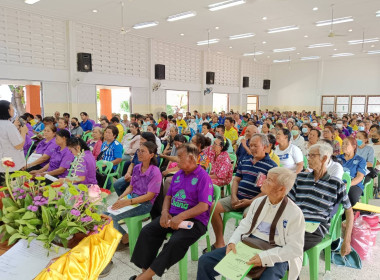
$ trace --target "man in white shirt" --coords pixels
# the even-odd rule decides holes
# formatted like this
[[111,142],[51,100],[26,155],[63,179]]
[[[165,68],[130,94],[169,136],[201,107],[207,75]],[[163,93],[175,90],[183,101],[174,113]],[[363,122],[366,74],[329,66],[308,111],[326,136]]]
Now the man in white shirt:
[[[236,254],[236,244],[240,242],[242,235],[260,239],[269,242],[269,233],[272,222],[284,198],[293,186],[296,176],[294,172],[282,167],[277,167],[269,170],[267,179],[265,180],[260,190],[266,195],[254,200],[250,207],[246,217],[241,222],[238,228],[235,230],[226,247],[220,248],[201,256],[198,265],[197,280],[209,280],[214,279],[218,274],[214,269],[215,265],[227,254],[231,251]],[[295,203],[288,199],[285,209],[280,218],[276,226],[274,239],[275,243],[278,247],[263,251],[249,259],[245,260],[249,264],[259,267],[264,267],[266,268],[260,279],[281,279],[289,268],[288,280],[296,280],[302,267],[302,263],[305,229],[305,223],[303,214],[301,210]],[[261,213],[258,218],[256,224],[251,232],[249,232],[252,222],[255,213],[264,199],[266,200]]]

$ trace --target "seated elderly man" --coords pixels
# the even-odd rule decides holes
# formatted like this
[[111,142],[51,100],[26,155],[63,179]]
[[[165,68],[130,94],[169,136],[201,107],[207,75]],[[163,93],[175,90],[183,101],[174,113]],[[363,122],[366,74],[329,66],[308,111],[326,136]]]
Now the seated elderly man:
[[[290,200],[284,199],[293,185],[295,180],[296,174],[288,169],[281,167],[276,167],[268,171],[268,176],[261,189],[263,196],[255,200],[248,209],[247,217],[242,220],[239,226],[234,232],[228,243],[227,247],[220,248],[204,255],[199,259],[197,277],[198,280],[203,280],[214,279],[218,274],[214,269],[215,265],[227,254],[231,251],[236,254],[236,244],[241,241],[242,235],[247,235],[268,242],[270,241],[270,229],[277,212],[284,200],[285,207],[276,225],[274,240],[276,247],[259,253],[246,260],[248,264],[254,264],[254,266],[266,268],[260,279],[282,279],[289,267],[289,280],[297,279],[302,266],[302,261],[304,240],[305,222],[302,212],[296,204]],[[254,216],[259,207],[263,207],[253,228],[251,227]]]
[[221,216],[221,213],[235,211],[247,213],[249,207],[254,200],[259,197],[262,196],[260,188],[257,184],[258,176],[261,173],[266,176],[270,169],[277,166],[275,162],[271,160],[269,156],[265,151],[269,144],[267,136],[263,134],[254,134],[249,143],[251,154],[246,156],[240,163],[237,168],[237,171],[232,184],[231,191],[231,195],[222,199],[217,203],[212,219],[212,224],[215,234],[216,240],[212,247],[213,248],[220,248],[225,246],[223,235],[223,224]]
[[308,163],[313,172],[302,172],[298,174],[294,186],[288,195],[301,209],[304,215],[306,221],[321,222],[316,231],[312,233],[305,232],[305,239],[304,252],[318,244],[329,231],[330,223],[330,219],[333,215],[333,209],[337,209],[336,205],[342,204],[345,210],[346,222],[346,229],[343,243],[341,249],[341,256],[348,255],[351,249],[350,243],[351,241],[351,235],[353,224],[353,211],[346,191],[346,187],[341,179],[327,172],[327,167],[333,152],[332,146],[326,143],[318,143],[310,147],[308,157]]
[[[178,165],[181,170],[174,175],[171,185],[166,195],[162,209],[161,216],[155,219],[143,228],[137,241],[136,246],[130,261],[142,269],[143,273],[138,276],[133,276],[129,279],[151,279],[155,275],[162,276],[165,270],[169,268],[183,258],[190,246],[205,234],[210,216],[209,210],[212,202],[213,192],[213,186],[210,178],[207,173],[202,167],[197,165],[198,150],[196,146],[192,144],[183,144],[178,149],[178,156],[179,160]],[[183,229],[179,228],[182,221],[190,221],[194,223],[192,229]],[[158,252],[168,233],[172,235],[159,254]]]

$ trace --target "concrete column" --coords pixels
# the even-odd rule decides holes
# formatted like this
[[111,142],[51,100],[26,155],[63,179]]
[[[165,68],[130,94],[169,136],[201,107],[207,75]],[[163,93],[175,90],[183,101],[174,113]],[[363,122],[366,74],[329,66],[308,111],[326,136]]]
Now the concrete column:
[[41,114],[41,110],[40,93],[40,86],[38,85],[27,85],[25,86],[26,90],[26,98],[27,102],[26,107],[26,112],[28,112],[34,115],[39,114]]
[[105,115],[110,120],[112,116],[112,93],[110,89],[100,89],[100,96],[99,94],[100,102],[100,115]]

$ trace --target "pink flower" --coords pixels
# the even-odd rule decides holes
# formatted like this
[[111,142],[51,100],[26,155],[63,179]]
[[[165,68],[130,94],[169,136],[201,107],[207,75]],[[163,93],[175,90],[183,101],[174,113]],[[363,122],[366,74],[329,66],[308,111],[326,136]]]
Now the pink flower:
[[100,200],[101,198],[101,191],[99,186],[97,185],[90,185],[88,188],[89,201],[92,203],[93,203]]
[[76,208],[77,208],[83,204],[83,201],[82,196],[76,196],[73,198],[77,200],[76,201],[73,207]]

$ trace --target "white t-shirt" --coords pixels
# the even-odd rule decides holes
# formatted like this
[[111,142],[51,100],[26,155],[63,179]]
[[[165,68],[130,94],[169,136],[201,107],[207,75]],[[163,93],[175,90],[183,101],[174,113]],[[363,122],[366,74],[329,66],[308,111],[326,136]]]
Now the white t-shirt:
[[[377,161],[380,161],[380,145],[377,145],[371,144],[368,146],[371,146],[374,150],[374,154],[376,158]],[[376,169],[380,170],[380,165],[376,165]]]
[[336,178],[342,179],[343,174],[344,172],[343,168],[341,164],[332,160],[330,160],[329,164],[327,166],[327,173],[331,176],[338,177]]
[[296,146],[290,143],[289,146],[285,150],[281,151],[278,144],[275,150],[275,154],[278,156],[283,167],[287,168],[295,172],[296,170],[296,164],[300,162],[303,162],[303,155],[301,150]]
[[213,142],[214,138],[212,134],[209,132],[204,136],[208,138]]
[[298,136],[295,140],[292,136],[291,141],[291,143],[298,147],[299,148],[300,148],[304,156],[305,154],[306,156],[306,151],[304,138],[300,135],[298,135]]
[[[0,159],[5,158],[3,157],[11,158],[15,164],[15,168],[9,168],[10,172],[14,171],[19,170],[26,165],[26,162],[24,154],[23,149],[17,150],[13,147],[22,143],[23,141],[20,133],[14,124],[13,124],[8,120],[0,120],[0,131],[1,129],[0,138]],[[3,166],[0,161],[0,172],[5,172],[5,168]]]
[[156,136],[155,136],[157,148],[157,149],[160,154],[161,148],[161,140]]

